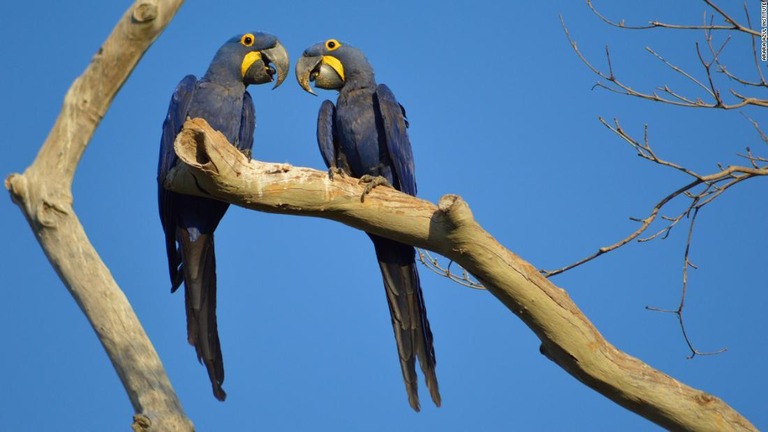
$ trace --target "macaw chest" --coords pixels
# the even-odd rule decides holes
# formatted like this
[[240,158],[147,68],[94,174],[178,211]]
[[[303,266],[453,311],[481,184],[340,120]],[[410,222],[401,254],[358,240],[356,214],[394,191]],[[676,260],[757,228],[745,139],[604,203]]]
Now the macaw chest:
[[212,128],[221,132],[231,143],[236,144],[239,137],[243,106],[243,92],[228,91],[225,87],[206,85],[201,85],[196,90],[188,112],[188,117],[193,118],[199,117],[203,118],[210,124]]
[[340,98],[336,113],[336,120],[334,125],[338,142],[338,151],[349,167],[353,176],[358,177],[365,175],[383,176],[391,180],[391,162],[388,154],[381,122],[377,120],[377,114],[371,97],[344,100]]

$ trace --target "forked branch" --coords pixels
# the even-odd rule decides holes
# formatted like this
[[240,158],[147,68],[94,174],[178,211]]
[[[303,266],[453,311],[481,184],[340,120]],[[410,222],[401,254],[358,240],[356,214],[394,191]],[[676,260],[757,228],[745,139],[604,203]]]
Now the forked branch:
[[144,53],[164,29],[181,5],[181,0],[137,0],[125,13],[84,72],[73,84],[65,98],[62,110],[33,164],[22,174],[11,174],[4,182],[13,200],[23,213],[51,264],[89,321],[116,370],[135,411],[132,427],[134,431],[189,431],[194,429],[179,402],[156,352],[129,303],[89,240],[72,206],[72,180],[81,157],[101,119],[107,111],[112,100]]
[[[729,14],[710,0],[703,0],[705,4],[711,8],[714,12],[724,20],[725,24],[721,25],[708,24],[698,25],[673,24],[654,20],[645,25],[627,25],[624,20],[615,21],[606,17],[595,8],[591,0],[586,0],[587,5],[594,14],[607,24],[614,27],[631,30],[644,30],[660,28],[678,30],[703,30],[716,31],[720,30],[731,31],[739,31],[756,37],[760,37],[760,33],[752,29],[749,23],[749,15],[745,5],[745,12],[747,16],[748,23],[747,27],[741,24]],[[706,14],[705,21],[707,21]]]
[[[768,164],[764,158],[754,156],[748,147],[744,157],[750,161],[750,166],[736,166],[720,167],[720,171],[706,175],[701,175],[683,166],[660,158],[649,144],[647,126],[645,127],[642,142],[629,135],[615,119],[612,125],[600,117],[600,122],[630,145],[640,157],[656,164],[679,171],[692,178],[690,182],[665,196],[652,208],[650,214],[644,218],[630,218],[641,225],[626,237],[610,245],[599,248],[596,252],[574,263],[555,270],[546,270],[541,272],[547,277],[553,276],[588,262],[604,254],[615,250],[634,240],[644,242],[658,238],[666,238],[674,227],[683,219],[688,219],[689,227],[684,256],[681,298],[678,308],[674,310],[668,310],[655,307],[646,307],[650,310],[673,313],[677,316],[686,343],[691,351],[690,359],[697,355],[708,355],[723,352],[725,348],[712,352],[704,352],[695,348],[686,330],[683,314],[688,284],[688,269],[695,268],[690,260],[690,252],[696,218],[702,208],[733,186],[751,178],[768,175]],[[689,200],[688,205],[680,212],[672,216],[662,215],[662,210],[671,202],[682,196]],[[647,236],[641,237],[660,216],[666,223],[662,228]]]
[[476,289],[486,289],[483,285],[472,277],[467,270],[457,265],[459,269],[452,271],[451,268],[455,262],[449,260],[449,264],[446,266],[441,265],[439,259],[435,258],[428,250],[418,249],[417,252],[419,260],[424,266],[434,273],[447,278],[465,287]]
[[[699,43],[695,45],[697,57],[705,75],[703,79],[675,64],[650,47],[646,47],[646,51],[671,70],[702,91],[702,96],[692,97],[681,94],[667,85],[659,86],[652,92],[637,91],[617,77],[614,70],[609,49],[605,48],[607,71],[594,66],[581,52],[561,17],[561,22],[567,38],[578,58],[600,79],[595,86],[612,92],[681,107],[708,108],[730,110],[749,106],[768,107],[768,99],[745,95],[732,87],[725,93],[735,100],[727,102],[715,78],[715,73],[719,72],[733,84],[750,89],[767,90],[768,84],[764,77],[757,46],[760,33],[753,29],[747,2],[743,3],[746,26],[711,0],[703,0],[707,7],[702,25],[683,25],[652,21],[647,25],[627,25],[624,20],[616,21],[609,19],[595,8],[591,0],[586,1],[591,11],[605,23],[616,28],[631,30],[667,29],[678,30],[703,30],[706,49],[702,49]],[[681,302],[676,310],[666,310],[648,307],[652,310],[675,313],[680,323],[683,334],[693,356],[705,354],[694,347],[686,331],[683,316],[687,288],[688,270],[695,267],[690,262],[689,256],[695,223],[699,210],[714,200],[731,187],[745,180],[767,174],[768,168],[765,158],[755,156],[749,148],[743,157],[749,160],[749,166],[730,166],[708,175],[701,175],[680,165],[659,158],[648,143],[646,125],[643,141],[636,140],[624,131],[616,119],[612,125],[600,117],[600,122],[633,147],[639,156],[654,163],[680,171],[691,177],[691,181],[664,197],[653,206],[649,215],[643,219],[631,218],[641,225],[629,235],[613,244],[599,248],[596,252],[574,263],[561,268],[541,272],[548,277],[576,267],[623,246],[634,240],[642,242],[658,238],[666,238],[674,227],[683,219],[689,220],[688,239],[685,247]],[[723,54],[732,39],[732,35],[745,35],[750,38],[757,79],[745,79],[733,73],[727,68],[722,59]],[[683,211],[672,216],[662,215],[662,209],[681,195],[690,201]],[[660,216],[666,223],[661,229],[645,237],[641,237]],[[764,143],[768,140],[756,121],[748,117]],[[715,43],[714,33],[729,33],[721,43]]]
[[[730,82],[744,87],[768,89],[768,84],[764,78],[758,51],[759,32],[751,28],[751,21],[746,3],[744,7],[747,25],[742,24],[711,1],[703,0],[712,12],[705,12],[703,25],[675,25],[652,20],[648,25],[634,26],[626,25],[623,20],[615,21],[608,19],[595,8],[590,0],[587,0],[588,7],[604,22],[618,28],[630,30],[647,30],[657,28],[681,30],[699,30],[703,31],[706,50],[696,43],[696,52],[703,72],[704,78],[697,78],[695,74],[678,66],[650,47],[646,47],[646,51],[671,70],[703,91],[702,95],[687,96],[667,85],[659,85],[653,92],[637,90],[618,77],[613,68],[609,47],[605,47],[607,71],[595,66],[580,50],[561,17],[561,23],[569,43],[578,57],[599,79],[595,86],[609,91],[646,100],[684,107],[732,110],[749,106],[768,107],[768,99],[745,94],[734,88],[730,88],[726,91],[721,90],[714,73],[722,73]],[[755,67],[756,79],[746,79],[731,72],[721,58],[734,33],[749,36]],[[716,31],[730,32],[721,43],[717,44],[714,37]],[[715,16],[723,21],[724,25],[715,24]],[[729,94],[728,101],[724,96]]]
[[[659,237],[665,238],[679,221],[701,208],[710,203],[724,192],[737,184],[749,179],[768,175],[768,163],[762,158],[754,156],[748,148],[746,157],[750,162],[750,166],[729,166],[707,175],[703,175],[673,162],[660,158],[649,144],[646,125],[642,142],[627,133],[621,126],[618,120],[614,119],[613,125],[600,116],[599,121],[632,147],[640,157],[656,164],[682,172],[691,178],[689,182],[668,194],[656,203],[645,218],[630,218],[641,224],[632,233],[615,243],[601,247],[594,253],[571,264],[557,269],[542,271],[543,275],[550,277],[561,273],[586,263],[604,254],[615,250],[635,240],[646,241]],[[681,212],[672,216],[662,216],[662,210],[667,204],[682,196],[690,200],[689,205]],[[641,237],[660,216],[669,223],[648,237]]]

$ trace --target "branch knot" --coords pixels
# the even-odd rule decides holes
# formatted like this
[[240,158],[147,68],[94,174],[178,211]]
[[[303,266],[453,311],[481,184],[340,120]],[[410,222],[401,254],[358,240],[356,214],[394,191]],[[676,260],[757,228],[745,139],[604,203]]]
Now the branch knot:
[[472,213],[467,203],[460,196],[453,194],[445,194],[439,201],[438,208],[448,219],[454,226],[458,227],[473,222],[474,218]]
[[136,23],[146,23],[152,21],[156,19],[158,15],[158,9],[157,5],[155,1],[143,1],[145,2],[138,3],[135,7],[132,14],[133,21]]

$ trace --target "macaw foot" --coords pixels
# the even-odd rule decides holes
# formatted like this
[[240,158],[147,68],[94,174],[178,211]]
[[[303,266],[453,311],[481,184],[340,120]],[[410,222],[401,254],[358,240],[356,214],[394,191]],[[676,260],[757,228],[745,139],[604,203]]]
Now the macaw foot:
[[366,185],[365,189],[362,194],[360,198],[361,202],[365,202],[364,201],[365,196],[371,192],[375,187],[380,186],[384,186],[395,189],[394,188],[385,177],[381,176],[363,175],[359,180],[359,184],[365,183]]
[[241,153],[250,161],[252,158],[252,150],[250,149],[244,149],[246,150],[241,150]]
[[328,170],[328,176],[331,181],[333,181],[335,176],[336,175],[337,175],[343,178],[347,175],[346,174],[343,169],[335,167],[330,167]]

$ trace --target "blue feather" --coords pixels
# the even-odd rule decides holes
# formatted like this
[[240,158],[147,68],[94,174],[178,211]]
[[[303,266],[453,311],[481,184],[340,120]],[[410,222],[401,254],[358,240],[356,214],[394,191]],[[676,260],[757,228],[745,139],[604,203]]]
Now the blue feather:
[[397,101],[391,90],[384,84],[377,85],[375,101],[383,126],[386,144],[397,177],[399,181],[399,190],[410,195],[416,196],[417,192],[415,177],[415,165],[410,141],[406,130],[408,125],[405,116],[405,110]]
[[318,116],[317,129],[317,139],[322,158],[327,167],[332,168],[341,168],[338,163],[337,156],[337,146],[333,126],[335,119],[335,106],[331,101],[325,100],[321,105]]
[[[222,401],[227,396],[221,386],[224,379],[224,367],[217,327],[216,310],[216,266],[214,242],[214,232],[229,207],[228,203],[202,197],[180,194],[165,190],[163,183],[170,170],[179,162],[173,147],[174,141],[187,118],[203,118],[239,149],[250,156],[254,139],[255,109],[251,96],[246,90],[246,74],[242,70],[244,58],[251,50],[277,48],[277,40],[274,36],[256,32],[248,35],[251,45],[241,43],[241,36],[235,37],[223,45],[216,54],[205,75],[199,80],[192,75],[186,76],[178,85],[172,97],[163,126],[158,167],[158,200],[160,217],[164,232],[172,292],[184,282],[188,340],[195,348],[198,359],[206,366],[215,397]],[[254,71],[259,79],[270,80],[271,76],[259,69]]]
[[[322,87],[340,90],[336,105],[327,100],[322,103],[318,117],[317,138],[322,157],[327,167],[340,168],[353,177],[372,176],[383,176],[394,188],[410,195],[416,195],[415,168],[411,144],[406,131],[408,125],[403,108],[386,85],[376,85],[372,68],[361,51],[344,43],[333,40],[333,44],[317,44],[304,51],[304,58],[300,63],[307,69],[297,70],[298,81],[304,86],[316,67],[328,56],[336,58],[343,68],[343,79],[338,68],[333,72],[327,67],[314,73],[338,74],[323,77]],[[414,410],[419,411],[418,384],[415,366],[417,358],[433,400],[438,407],[441,402],[435,370],[436,363],[431,330],[427,317],[418,273],[415,262],[415,249],[411,246],[370,234],[374,246],[385,288],[404,381],[410,404]]]

